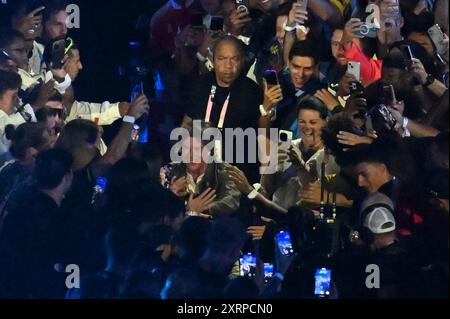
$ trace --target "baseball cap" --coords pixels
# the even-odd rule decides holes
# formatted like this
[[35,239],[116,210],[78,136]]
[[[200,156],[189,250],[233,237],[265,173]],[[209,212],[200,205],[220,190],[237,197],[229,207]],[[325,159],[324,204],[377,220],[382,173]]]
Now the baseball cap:
[[368,195],[364,200],[361,205],[360,210],[360,219],[364,227],[367,227],[372,233],[377,234],[382,234],[394,231],[396,227],[395,219],[393,215],[394,208],[394,204],[390,198],[386,195],[382,193],[377,192]]
[[364,226],[368,228],[372,233],[377,234],[383,234],[391,232],[396,230],[396,224],[395,219],[391,211],[387,207],[383,206],[378,206],[374,205],[373,209],[367,215],[364,222]]

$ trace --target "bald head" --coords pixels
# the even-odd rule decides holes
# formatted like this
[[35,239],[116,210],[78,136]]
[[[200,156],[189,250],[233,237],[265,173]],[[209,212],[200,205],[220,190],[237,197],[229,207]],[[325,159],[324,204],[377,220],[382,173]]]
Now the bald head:
[[245,52],[242,42],[236,38],[231,36],[226,36],[218,41],[214,49],[214,68],[215,68],[217,84],[222,87],[229,87],[241,74],[243,68]]

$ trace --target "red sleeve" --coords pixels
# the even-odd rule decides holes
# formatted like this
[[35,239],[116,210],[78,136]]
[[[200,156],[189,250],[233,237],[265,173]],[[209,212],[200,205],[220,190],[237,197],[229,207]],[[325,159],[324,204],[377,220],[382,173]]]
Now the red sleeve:
[[348,61],[360,62],[361,66],[361,80],[364,86],[367,86],[373,82],[377,81],[377,80],[381,79],[382,64],[382,60],[376,60],[367,57],[355,43],[352,44],[351,48],[345,51],[345,55]]

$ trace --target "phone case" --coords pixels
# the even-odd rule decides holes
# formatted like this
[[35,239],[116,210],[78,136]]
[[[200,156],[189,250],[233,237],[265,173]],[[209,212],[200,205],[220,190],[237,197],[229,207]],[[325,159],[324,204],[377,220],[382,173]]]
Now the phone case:
[[307,10],[308,0],[297,0],[297,3],[301,5],[301,8],[305,11]]
[[361,80],[360,67],[360,63],[358,62],[349,62],[348,64],[348,68],[347,72],[355,77],[358,82]]
[[266,81],[269,86],[275,86],[279,84],[278,77],[276,72],[272,70],[267,70],[264,75],[264,77]]
[[447,48],[443,42],[444,38],[444,34],[439,25],[435,25],[429,29],[428,33],[434,44],[438,53],[442,55],[443,54],[447,51]]

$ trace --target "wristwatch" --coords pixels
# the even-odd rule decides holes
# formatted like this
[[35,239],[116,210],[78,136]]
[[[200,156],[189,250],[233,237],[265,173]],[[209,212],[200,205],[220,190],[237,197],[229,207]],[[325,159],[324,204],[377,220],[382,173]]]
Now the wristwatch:
[[123,117],[123,122],[131,124],[135,124],[136,120],[135,117],[126,115],[126,116]]
[[287,24],[284,26],[284,30],[288,32],[291,32],[296,30],[297,28],[297,24],[292,25],[294,26],[288,26]]
[[254,188],[252,192],[247,196],[250,200],[254,200],[257,196],[259,192],[262,187],[260,184],[254,184],[253,186]]
[[429,74],[426,79],[426,82],[422,85],[426,87],[430,85],[435,81],[435,77],[433,75]]
[[262,117],[266,117],[269,116],[271,121],[274,121],[276,118],[276,113],[275,109],[271,109],[268,113],[265,109],[263,105],[260,105],[259,109]]

